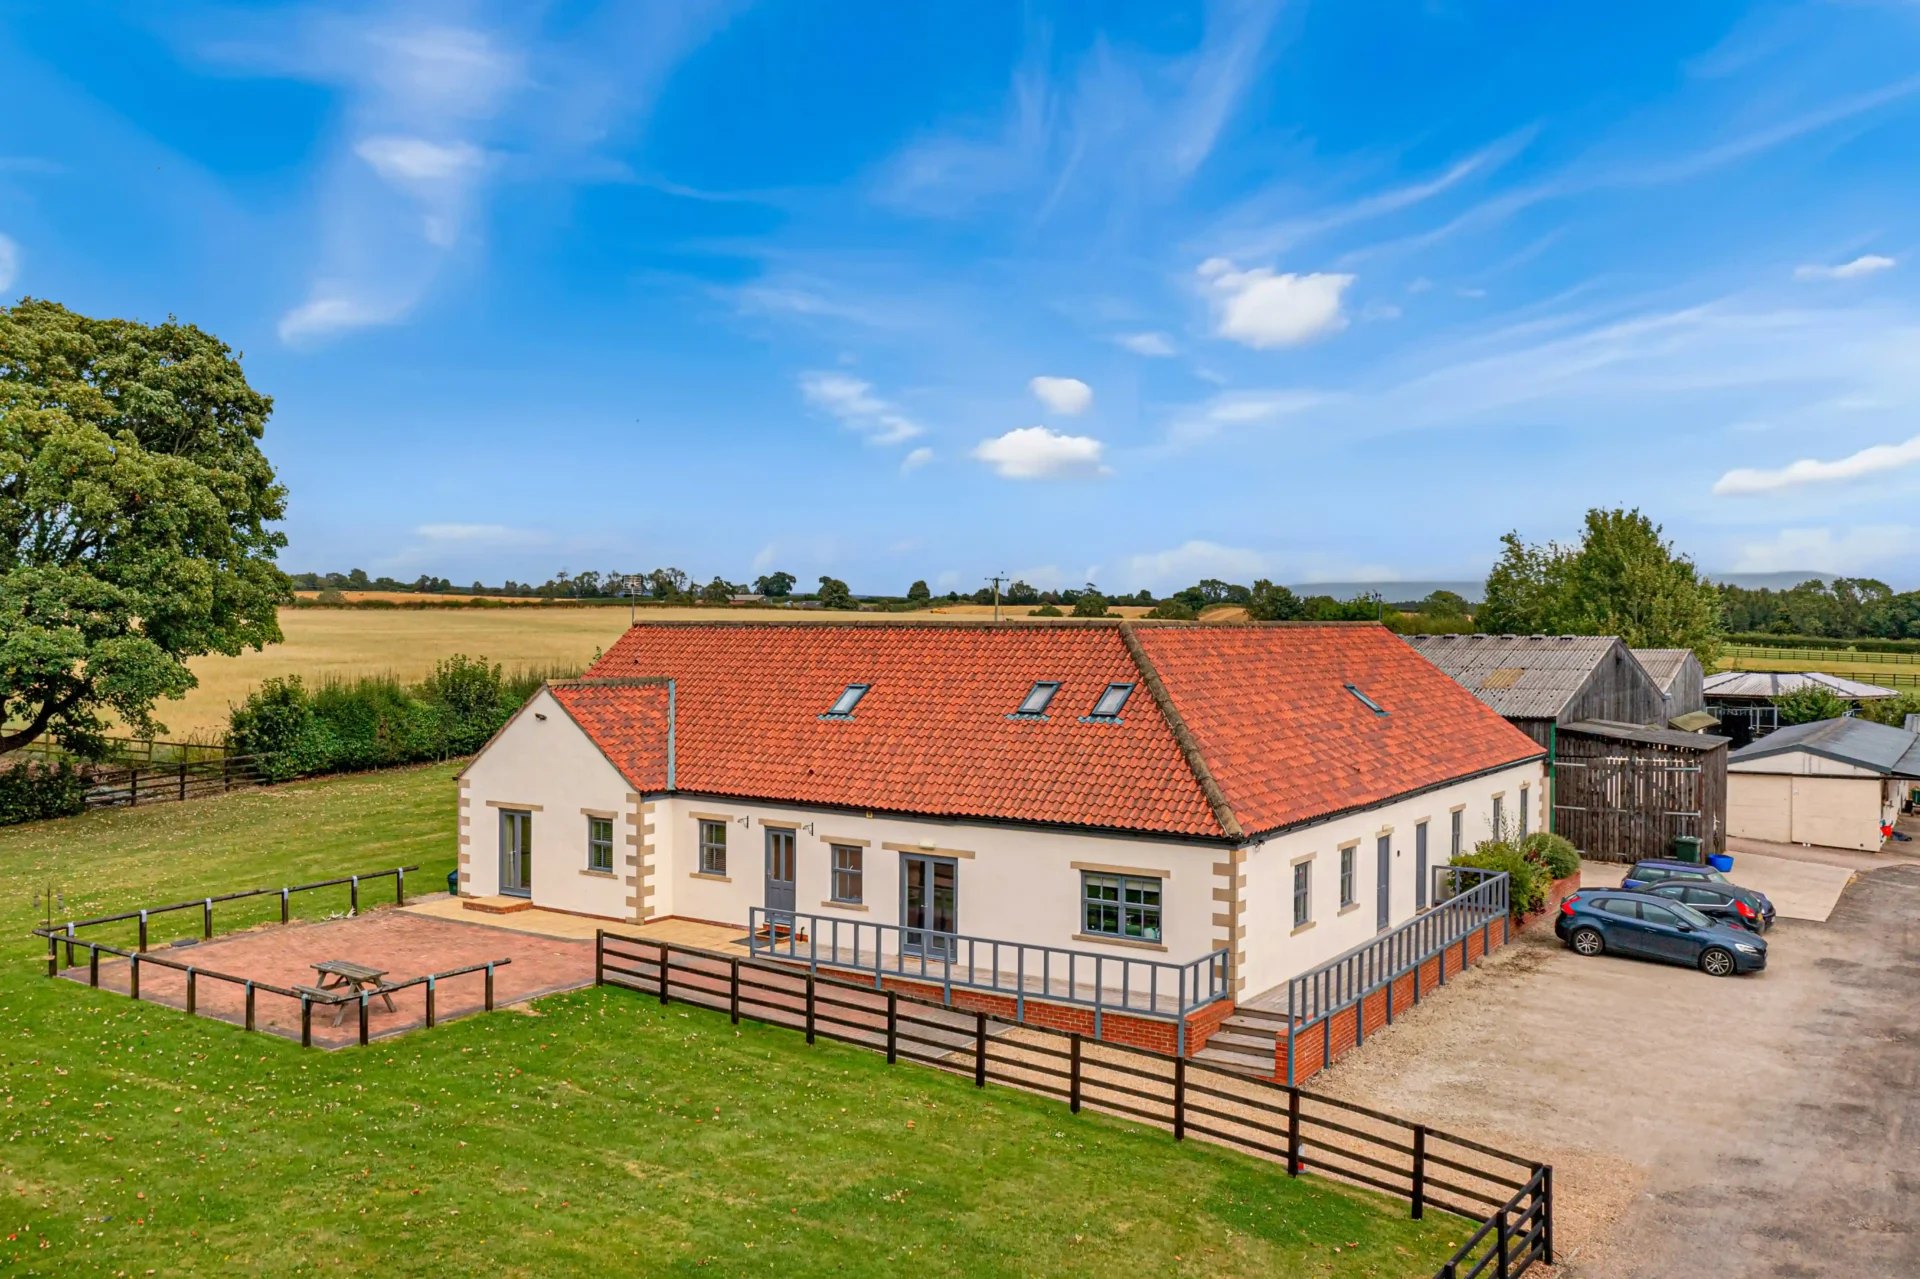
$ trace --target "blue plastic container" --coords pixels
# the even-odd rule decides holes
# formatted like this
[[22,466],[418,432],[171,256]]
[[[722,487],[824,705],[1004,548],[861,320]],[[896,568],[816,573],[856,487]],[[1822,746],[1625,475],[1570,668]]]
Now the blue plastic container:
[[458,896],[458,869],[448,872],[447,881],[447,890],[450,896]]
[[1734,864],[1734,857],[1728,854],[1709,854],[1708,861],[1712,867],[1724,874],[1732,871]]

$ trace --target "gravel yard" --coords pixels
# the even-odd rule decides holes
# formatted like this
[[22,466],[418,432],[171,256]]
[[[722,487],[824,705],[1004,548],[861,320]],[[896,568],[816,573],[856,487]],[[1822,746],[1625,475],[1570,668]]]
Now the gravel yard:
[[1920,983],[1920,867],[1905,865],[1865,872],[1847,888],[1825,924],[1784,918],[1770,934],[1769,969],[1747,978],[1712,979],[1694,970],[1608,956],[1584,961],[1562,947],[1544,922],[1313,1081],[1316,1089],[1529,1153],[1554,1164],[1563,1273],[1600,1279],[1920,1274],[1920,1186],[1900,1136],[1920,1129],[1920,1042],[1911,1023]]

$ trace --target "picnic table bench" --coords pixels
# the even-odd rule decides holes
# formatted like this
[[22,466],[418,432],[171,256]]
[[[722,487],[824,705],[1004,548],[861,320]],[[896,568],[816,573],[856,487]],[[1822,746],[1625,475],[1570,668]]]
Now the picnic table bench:
[[312,966],[320,976],[317,986],[298,985],[294,988],[303,993],[327,1000],[340,999],[333,1024],[336,1028],[341,1024],[354,1001],[342,996],[379,994],[389,1012],[397,1011],[384,983],[387,970],[381,970],[349,961],[334,960],[316,963]]

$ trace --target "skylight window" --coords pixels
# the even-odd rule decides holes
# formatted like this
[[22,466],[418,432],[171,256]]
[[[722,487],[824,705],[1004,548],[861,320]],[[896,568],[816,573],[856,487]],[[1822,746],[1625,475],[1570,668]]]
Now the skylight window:
[[850,716],[854,709],[872,686],[862,683],[849,684],[827,713],[831,716]]
[[1023,716],[1039,716],[1044,714],[1061,685],[1056,681],[1037,681],[1019,707],[1016,714]]
[[1362,692],[1353,683],[1346,683],[1343,687],[1377,716],[1385,717],[1390,713],[1385,708]]
[[1119,716],[1135,686],[1131,683],[1110,683],[1101,695],[1091,713],[1091,718],[1111,719]]

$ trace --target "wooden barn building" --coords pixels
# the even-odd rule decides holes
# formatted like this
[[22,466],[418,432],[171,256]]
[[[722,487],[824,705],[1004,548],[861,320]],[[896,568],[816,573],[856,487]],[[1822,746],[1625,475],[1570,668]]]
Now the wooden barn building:
[[1704,854],[1725,851],[1728,739],[1669,728],[1669,686],[1664,687],[1616,636],[1429,635],[1405,637],[1418,652],[1549,750],[1549,828],[1571,840],[1587,858],[1623,862],[1672,855],[1677,837],[1698,837]]
[[1699,659],[1689,648],[1642,648],[1629,650],[1660,689],[1665,699],[1665,721],[1668,726],[1696,732],[1703,721],[1696,719],[1683,723],[1674,722],[1689,716],[1697,717],[1705,712],[1704,671]]

